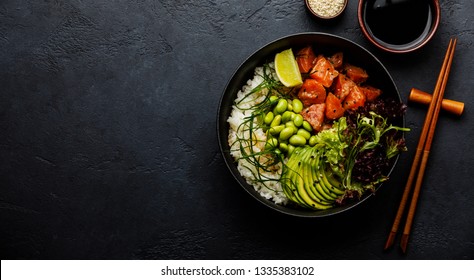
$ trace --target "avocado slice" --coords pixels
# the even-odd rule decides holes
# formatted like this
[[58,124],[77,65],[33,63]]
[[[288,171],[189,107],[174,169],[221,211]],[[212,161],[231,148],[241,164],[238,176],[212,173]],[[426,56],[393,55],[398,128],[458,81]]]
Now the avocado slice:
[[285,189],[285,193],[290,193],[289,198],[302,206],[321,210],[328,209],[333,207],[332,203],[328,203],[320,199],[311,192],[310,187],[313,175],[311,166],[309,164],[310,153],[309,148],[300,148],[296,149],[286,164],[286,169],[282,177],[282,182]]
[[322,177],[321,176],[322,182],[325,186],[327,190],[336,196],[339,197],[339,196],[344,194],[344,191],[341,190],[334,185],[329,181],[327,176],[326,173],[326,168],[325,168],[321,171]]

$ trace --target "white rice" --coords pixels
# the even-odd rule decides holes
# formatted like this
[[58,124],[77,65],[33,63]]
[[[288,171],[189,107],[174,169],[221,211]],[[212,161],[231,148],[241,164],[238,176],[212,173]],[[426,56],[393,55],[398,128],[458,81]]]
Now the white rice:
[[[231,154],[237,162],[237,167],[242,177],[259,192],[261,196],[267,199],[272,200],[277,204],[286,204],[288,199],[283,192],[279,180],[282,166],[280,162],[273,172],[258,170],[253,164],[242,158],[242,154],[240,148],[241,142],[236,140],[244,138],[250,139],[249,131],[241,126],[245,118],[251,115],[253,111],[251,108],[264,100],[268,90],[257,91],[249,95],[252,90],[261,84],[264,80],[262,76],[265,67],[256,67],[253,78],[247,82],[237,94],[235,103],[240,102],[238,107],[234,105],[228,121],[230,127],[228,140]],[[246,153],[257,153],[263,150],[267,138],[265,132],[260,128],[253,130],[254,145],[251,147],[245,146]],[[276,179],[263,181],[255,179],[255,174],[259,174],[267,179]],[[254,118],[254,127],[259,127],[256,118]],[[271,71],[271,75],[276,79],[278,79],[274,71]],[[266,67],[267,71],[273,70],[273,65],[270,64],[271,67]],[[269,160],[262,156],[260,161]]]

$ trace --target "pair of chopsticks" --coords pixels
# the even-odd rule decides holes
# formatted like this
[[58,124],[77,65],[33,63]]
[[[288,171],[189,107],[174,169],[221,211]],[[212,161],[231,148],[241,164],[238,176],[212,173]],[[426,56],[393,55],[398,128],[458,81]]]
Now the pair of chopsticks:
[[393,244],[400,225],[403,214],[404,214],[409,195],[411,192],[412,186],[416,175],[416,182],[407,216],[403,233],[400,245],[405,254],[408,243],[409,236],[413,221],[424,174],[428,160],[430,150],[444,94],[454,54],[457,39],[455,38],[450,40],[448,47],[436,85],[433,94],[432,100],[429,107],[417,147],[416,152],[409,175],[403,194],[392,228],[385,245],[385,249],[390,248]]

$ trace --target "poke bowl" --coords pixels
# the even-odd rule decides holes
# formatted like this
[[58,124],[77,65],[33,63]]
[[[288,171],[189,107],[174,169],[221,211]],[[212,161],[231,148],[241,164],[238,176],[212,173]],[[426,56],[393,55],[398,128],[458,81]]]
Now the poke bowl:
[[[324,33],[311,32],[291,35],[275,40],[257,50],[239,66],[226,85],[219,104],[217,120],[218,143],[226,165],[241,187],[258,201],[275,210],[285,214],[302,217],[325,217],[346,211],[362,203],[374,194],[389,177],[397,162],[400,152],[406,150],[404,139],[405,124],[403,104],[394,81],[384,65],[371,53],[357,44],[342,37]],[[285,61],[294,62],[293,68],[297,67],[301,80],[292,86],[287,82]],[[319,84],[315,90],[311,83]],[[279,59],[286,54],[291,57]]]

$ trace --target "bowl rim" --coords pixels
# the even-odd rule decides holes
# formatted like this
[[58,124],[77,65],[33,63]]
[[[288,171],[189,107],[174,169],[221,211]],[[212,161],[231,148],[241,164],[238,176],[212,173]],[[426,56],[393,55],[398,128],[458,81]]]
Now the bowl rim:
[[431,0],[434,6],[434,21],[431,29],[427,36],[420,42],[412,46],[408,47],[404,49],[395,49],[381,44],[376,40],[371,35],[369,31],[364,23],[363,16],[363,4],[369,0],[359,0],[357,14],[359,25],[363,34],[366,38],[368,40],[374,45],[380,49],[388,52],[397,54],[408,53],[416,51],[424,46],[430,41],[437,31],[440,22],[441,14],[441,10],[439,0]]
[[[251,61],[257,59],[257,55],[265,49],[285,40],[297,39],[298,37],[313,36],[331,37],[336,40],[344,41],[350,44],[364,52],[374,60],[384,71],[391,83],[397,99],[402,102],[399,90],[392,76],[380,60],[373,54],[365,48],[351,40],[337,35],[321,32],[304,32],[300,33],[296,33],[284,36],[269,42],[258,48],[244,60],[239,65],[234,71],[228,80],[218,103],[217,118],[217,132],[219,149],[226,165],[231,174],[241,187],[255,199],[270,208],[284,214],[292,216],[308,218],[318,218],[331,216],[345,212],[361,204],[368,199],[373,196],[375,192],[367,192],[358,200],[350,203],[341,207],[333,208],[327,210],[313,211],[300,209],[296,209],[277,204],[270,200],[263,197],[256,191],[252,185],[248,184],[242,176],[233,171],[236,167],[235,161],[228,151],[228,124],[227,121],[228,115],[225,116],[225,120],[222,120],[221,113],[226,96],[230,86],[239,72],[243,71],[244,66]],[[400,153],[393,160],[392,165],[388,171],[386,176],[390,176],[399,161]],[[404,114],[401,119],[402,126],[406,127],[405,116]],[[225,138],[221,133],[222,129],[227,129],[225,133]],[[377,191],[384,183],[381,183],[376,188]],[[239,82],[243,86],[246,80],[243,80]]]

